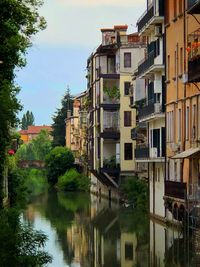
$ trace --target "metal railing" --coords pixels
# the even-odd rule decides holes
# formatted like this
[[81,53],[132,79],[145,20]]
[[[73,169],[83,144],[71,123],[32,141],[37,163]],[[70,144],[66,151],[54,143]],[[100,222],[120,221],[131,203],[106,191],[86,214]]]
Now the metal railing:
[[147,56],[146,58],[141,61],[138,65],[138,76],[139,76],[149,69],[152,65],[154,65],[155,54],[155,50],[152,50]]
[[138,27],[138,31],[139,33],[150,20],[154,15],[154,7],[152,4],[150,7],[149,5],[148,11],[147,9],[139,19],[137,23]]
[[186,183],[179,182],[173,181],[165,181],[165,196],[167,196],[181,199],[185,199],[186,197],[187,192]]
[[149,158],[149,144],[143,143],[141,144],[137,144],[135,150],[135,158],[138,159],[145,158]]
[[109,124],[104,124],[104,129],[103,127],[104,132],[119,132],[120,128],[118,123],[114,124],[116,123],[113,123]]
[[157,103],[153,101],[149,101],[149,103],[145,106],[141,108],[138,109],[138,119],[140,120],[153,114],[158,114],[162,112],[162,107],[161,103],[157,102]]

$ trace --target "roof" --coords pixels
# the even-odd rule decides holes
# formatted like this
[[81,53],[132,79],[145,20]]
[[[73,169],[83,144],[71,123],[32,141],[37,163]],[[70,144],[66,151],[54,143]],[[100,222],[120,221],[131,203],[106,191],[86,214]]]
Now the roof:
[[198,148],[191,148],[180,153],[172,157],[172,159],[178,159],[191,158],[195,157],[199,152],[200,154],[200,147],[196,147]]
[[127,30],[128,29],[128,25],[114,25],[114,29],[117,30]]
[[42,131],[40,130],[46,129],[44,130],[52,131],[52,127],[50,126],[44,125],[42,126],[28,126],[28,129],[26,130],[22,130],[18,132],[21,134],[38,134]]

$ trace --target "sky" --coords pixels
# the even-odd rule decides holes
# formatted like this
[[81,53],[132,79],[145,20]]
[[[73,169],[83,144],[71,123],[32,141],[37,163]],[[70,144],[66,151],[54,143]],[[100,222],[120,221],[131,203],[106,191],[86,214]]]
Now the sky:
[[44,0],[44,4],[39,13],[46,18],[47,23],[47,27],[44,31],[40,32],[32,39],[34,45],[28,50],[27,57],[27,64],[25,68],[17,71],[16,83],[22,87],[18,97],[23,105],[23,110],[19,115],[20,119],[27,110],[31,110],[35,117],[35,125],[48,125],[52,123],[52,117],[59,105],[68,85],[73,96],[85,90],[86,90],[86,63],[89,56],[101,42],[101,34],[100,29],[113,27],[114,25],[125,24],[129,26],[128,33],[137,32],[136,23],[138,19],[146,9],[146,0]]

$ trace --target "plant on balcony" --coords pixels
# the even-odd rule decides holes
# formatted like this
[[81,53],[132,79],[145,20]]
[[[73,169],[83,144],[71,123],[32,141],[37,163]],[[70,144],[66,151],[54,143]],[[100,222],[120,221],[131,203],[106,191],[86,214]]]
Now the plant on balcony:
[[89,97],[87,97],[84,99],[83,106],[86,110],[90,107],[91,103],[91,99],[90,101]]
[[118,87],[116,86],[112,86],[114,87],[104,87],[103,92],[104,90],[104,93],[108,96],[109,100],[113,101],[111,102],[115,102],[115,101],[120,99],[120,91]]
[[103,166],[106,168],[114,168],[118,167],[117,164],[116,160],[116,156],[112,156],[108,159],[104,159]]

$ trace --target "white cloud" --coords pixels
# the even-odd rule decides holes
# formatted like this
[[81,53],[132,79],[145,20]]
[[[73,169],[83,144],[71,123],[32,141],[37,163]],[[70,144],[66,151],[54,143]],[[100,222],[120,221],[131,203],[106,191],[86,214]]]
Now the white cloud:
[[100,41],[101,37],[100,28],[111,27],[116,24],[128,24],[131,32],[138,30],[134,26],[139,17],[145,9],[145,4],[146,0],[49,0],[51,1],[46,1],[41,11],[42,15],[46,18],[48,26],[46,30],[38,34],[36,38],[36,43],[43,43],[51,45],[77,45],[95,47]]

